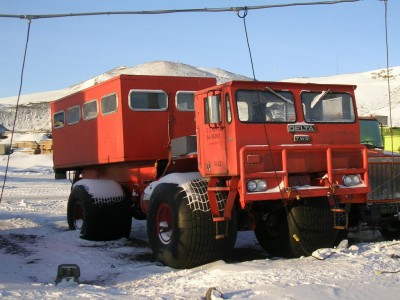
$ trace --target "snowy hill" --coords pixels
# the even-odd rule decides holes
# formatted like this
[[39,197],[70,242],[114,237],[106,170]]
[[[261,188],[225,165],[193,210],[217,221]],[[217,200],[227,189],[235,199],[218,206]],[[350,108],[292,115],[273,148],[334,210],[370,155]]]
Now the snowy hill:
[[[203,77],[215,77],[219,84],[231,80],[251,80],[251,78],[219,69],[214,69],[200,68],[181,63],[161,61],[155,61],[131,67],[122,66],[114,69],[62,90],[51,91],[47,92],[22,95],[20,99],[20,105],[16,128],[17,131],[50,131],[50,121],[49,102],[79,91],[104,81],[121,74],[144,75],[194,76]],[[356,93],[359,115],[371,115],[369,114],[389,116],[389,106],[386,69],[360,73],[348,74],[317,78],[298,78],[288,79],[287,81],[323,83],[331,83],[350,84],[358,86]],[[390,69],[389,75],[391,87],[391,94],[393,126],[400,126],[400,67],[395,67]],[[17,97],[0,98],[0,124],[7,128],[11,128],[14,120],[15,105]]]
[[[358,86],[355,92],[359,115],[373,115],[390,116],[389,107],[388,90],[387,73],[385,68],[367,72],[340,75],[316,78],[293,78],[284,81],[301,82],[324,83],[349,84],[353,84]],[[391,94],[391,105],[393,122],[393,126],[400,127],[400,67],[394,67],[389,69],[389,74]]]
[[[42,102],[49,102],[63,97],[70,94],[74,93],[112,78],[121,74],[136,75],[148,75],[171,76],[216,77],[218,84],[232,80],[251,80],[251,78],[219,69],[215,69],[199,68],[182,63],[162,61],[155,61],[131,67],[122,66],[111,70],[80,83],[74,85],[62,90],[51,91],[47,92],[22,95],[20,99],[20,104],[28,104]],[[12,105],[16,103],[17,96],[12,97],[0,98],[0,107],[3,105]]]
[[[218,84],[232,80],[251,80],[251,78],[219,69],[198,68],[185,64],[173,62],[159,61],[155,61],[131,67],[122,66],[111,70],[65,89],[40,93],[21,95],[19,111],[16,126],[17,131],[50,131],[50,117],[49,102],[77,92],[121,74],[138,75],[181,76],[206,77],[216,77]],[[14,120],[15,104],[17,101],[17,97],[0,98],[0,124],[9,129],[11,128]]]

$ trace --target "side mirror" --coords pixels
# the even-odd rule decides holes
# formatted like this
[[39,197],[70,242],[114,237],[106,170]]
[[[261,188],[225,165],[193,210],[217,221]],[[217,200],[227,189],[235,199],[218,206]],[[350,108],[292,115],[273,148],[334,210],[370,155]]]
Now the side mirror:
[[205,109],[205,116],[206,124],[216,124],[221,122],[221,96],[219,95],[212,95],[214,96],[209,96],[206,98]]

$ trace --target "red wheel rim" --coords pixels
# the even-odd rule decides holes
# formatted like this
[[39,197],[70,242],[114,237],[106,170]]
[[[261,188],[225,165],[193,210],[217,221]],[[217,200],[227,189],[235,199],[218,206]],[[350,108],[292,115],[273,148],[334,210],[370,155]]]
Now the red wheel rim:
[[157,213],[156,222],[157,230],[160,241],[164,244],[169,244],[171,240],[172,236],[172,213],[170,207],[166,204],[162,204],[158,209]]
[[83,214],[81,204],[78,202],[74,204],[73,211],[73,221],[76,229],[82,229],[83,223]]

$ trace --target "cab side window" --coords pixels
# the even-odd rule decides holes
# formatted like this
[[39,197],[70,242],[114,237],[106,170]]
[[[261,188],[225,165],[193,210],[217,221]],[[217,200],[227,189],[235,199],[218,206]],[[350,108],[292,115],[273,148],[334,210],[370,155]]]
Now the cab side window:
[[102,115],[107,115],[113,113],[117,111],[117,94],[115,93],[108,95],[102,97],[101,102],[101,111]]
[[178,91],[176,94],[176,107],[178,111],[194,111],[194,92],[184,91]]
[[129,106],[131,110],[138,111],[163,111],[167,110],[168,106],[168,98],[167,94],[163,91],[155,90],[131,90],[129,94]]
[[88,120],[96,118],[98,115],[98,107],[97,100],[93,100],[83,104],[82,113],[83,111],[83,118],[84,120]]
[[67,121],[68,125],[70,125],[77,124],[80,120],[80,108],[77,104],[77,106],[74,106],[67,109]]
[[65,112],[63,111],[58,111],[60,112],[56,112],[53,116],[53,126],[55,129],[64,127],[65,123]]

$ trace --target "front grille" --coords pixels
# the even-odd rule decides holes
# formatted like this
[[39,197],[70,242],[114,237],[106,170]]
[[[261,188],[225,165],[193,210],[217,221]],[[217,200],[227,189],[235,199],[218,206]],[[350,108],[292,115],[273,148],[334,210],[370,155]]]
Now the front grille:
[[368,195],[368,200],[400,200],[400,163],[369,163],[369,182],[371,187],[371,191]]

